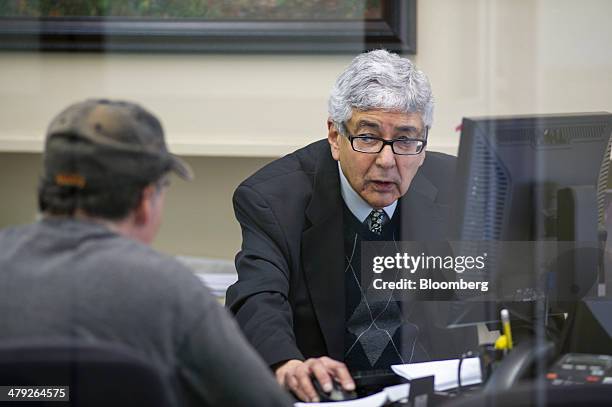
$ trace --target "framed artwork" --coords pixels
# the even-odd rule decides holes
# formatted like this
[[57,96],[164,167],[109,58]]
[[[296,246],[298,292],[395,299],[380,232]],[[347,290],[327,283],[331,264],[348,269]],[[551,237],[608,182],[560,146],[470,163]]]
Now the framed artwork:
[[402,53],[416,53],[416,0],[159,0],[8,0],[0,2],[0,49],[7,50],[148,52],[331,53],[353,53],[376,48],[383,48]]

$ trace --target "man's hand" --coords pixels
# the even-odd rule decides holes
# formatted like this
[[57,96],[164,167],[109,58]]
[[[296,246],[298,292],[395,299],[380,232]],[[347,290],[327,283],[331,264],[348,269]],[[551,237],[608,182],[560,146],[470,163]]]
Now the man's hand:
[[293,359],[280,364],[275,370],[275,375],[278,383],[291,391],[300,399],[307,402],[318,402],[319,398],[311,381],[311,377],[316,377],[324,391],[328,392],[332,390],[332,379],[340,383],[343,389],[349,391],[355,390],[355,385],[344,363],[332,359],[328,357],[322,357],[318,358],[311,358],[304,361]]

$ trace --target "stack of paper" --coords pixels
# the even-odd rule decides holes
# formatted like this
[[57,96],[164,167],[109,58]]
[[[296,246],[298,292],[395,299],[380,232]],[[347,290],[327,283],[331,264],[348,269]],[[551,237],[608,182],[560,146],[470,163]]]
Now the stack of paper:
[[195,275],[197,275],[202,281],[212,292],[215,296],[220,298],[225,297],[226,292],[228,287],[236,282],[238,278],[236,274],[218,273],[199,273]]
[[234,264],[232,261],[220,259],[185,256],[177,256],[177,259],[191,269],[212,292],[220,300],[224,299],[227,288],[232,284],[236,282],[238,278]]

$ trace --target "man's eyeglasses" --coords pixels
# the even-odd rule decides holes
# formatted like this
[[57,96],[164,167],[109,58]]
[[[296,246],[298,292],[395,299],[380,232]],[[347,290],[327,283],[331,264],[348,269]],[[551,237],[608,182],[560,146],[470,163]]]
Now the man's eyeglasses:
[[427,143],[428,127],[425,127],[422,131],[414,130],[414,134],[410,134],[392,140],[388,140],[369,134],[352,135],[346,131],[340,131],[341,134],[348,138],[353,149],[358,152],[369,154],[377,154],[381,152],[386,145],[390,145],[394,154],[399,155],[418,155],[423,151]]

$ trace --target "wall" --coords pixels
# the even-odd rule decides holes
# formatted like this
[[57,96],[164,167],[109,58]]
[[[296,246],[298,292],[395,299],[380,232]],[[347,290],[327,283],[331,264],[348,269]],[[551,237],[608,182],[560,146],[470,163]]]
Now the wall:
[[[94,96],[135,99],[161,116],[173,150],[187,156],[199,177],[193,184],[174,183],[170,195],[166,216],[157,247],[172,253],[227,258],[232,258],[240,243],[239,229],[233,218],[230,205],[231,193],[239,181],[271,159],[325,135],[326,99],[335,77],[350,62],[350,55],[325,56],[215,55],[139,55],[0,53],[0,159],[0,184],[3,192],[0,214],[0,227],[31,220],[35,215],[34,193],[39,166],[42,136],[47,122],[62,107],[76,100]],[[430,135],[430,149],[456,152],[459,137],[455,129],[463,116],[495,114],[550,113],[581,111],[612,111],[612,23],[612,2],[605,0],[421,0],[418,4],[418,54],[411,57],[429,76],[437,99],[435,123]]]
[[[154,247],[169,253],[196,256],[204,256],[232,260],[240,244],[240,228],[234,220],[231,199],[233,191],[240,181],[271,160],[270,158],[216,157],[185,157],[198,176],[189,184],[173,176],[167,197],[163,223]],[[0,203],[0,228],[9,225],[34,221],[36,215],[36,183],[40,176],[42,156],[38,153],[0,153],[0,185],[2,189]]]

